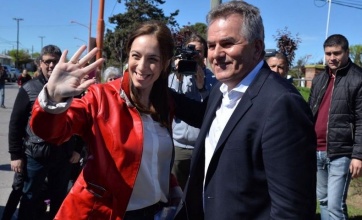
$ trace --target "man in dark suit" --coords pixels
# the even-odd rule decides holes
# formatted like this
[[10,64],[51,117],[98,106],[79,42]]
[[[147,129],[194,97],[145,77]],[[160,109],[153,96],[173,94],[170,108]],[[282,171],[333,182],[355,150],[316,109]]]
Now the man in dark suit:
[[214,8],[208,15],[208,59],[216,77],[221,82],[216,84],[210,94],[205,111],[202,104],[183,99],[180,95],[175,94],[176,112],[177,116],[196,126],[202,124],[192,157],[190,175],[176,219],[205,220],[274,219],[314,219],[316,203],[316,162],[315,153],[316,141],[311,112],[307,104],[292,84],[270,69],[264,61],[264,29],[259,9],[243,1],[231,1]]

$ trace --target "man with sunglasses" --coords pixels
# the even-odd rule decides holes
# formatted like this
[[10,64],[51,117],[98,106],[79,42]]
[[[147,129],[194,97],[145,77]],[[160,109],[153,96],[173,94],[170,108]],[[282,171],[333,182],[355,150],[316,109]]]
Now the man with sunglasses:
[[[11,168],[15,173],[12,193],[10,195],[7,206],[5,210],[12,215],[15,209],[10,207],[16,207],[20,197],[19,219],[40,219],[44,210],[39,210],[40,204],[44,204],[42,193],[42,188],[47,178],[47,190],[48,194],[46,198],[50,200],[50,206],[49,219],[53,219],[67,193],[69,178],[70,180],[71,162],[74,163],[79,160],[79,153],[73,151],[75,141],[71,138],[68,142],[64,143],[65,147],[57,147],[44,141],[33,133],[28,124],[32,107],[38,95],[48,80],[52,72],[59,60],[62,53],[60,49],[54,45],[43,46],[40,56],[39,76],[27,82],[24,86],[20,88],[15,101],[9,124],[9,152],[11,155]],[[52,129],[47,127],[46,122],[44,122],[44,129]]]

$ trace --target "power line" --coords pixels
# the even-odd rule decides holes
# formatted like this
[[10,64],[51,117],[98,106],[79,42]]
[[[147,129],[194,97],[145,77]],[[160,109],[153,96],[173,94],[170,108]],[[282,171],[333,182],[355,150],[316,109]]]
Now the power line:
[[[361,1],[353,0],[332,0],[331,3],[334,4],[338,5],[352,8],[362,10],[362,3]],[[319,7],[323,7],[326,3],[327,5],[328,0],[314,0],[314,2],[315,6]],[[319,6],[315,4],[317,2],[324,2],[325,4]]]
[[334,2],[334,4],[348,7],[356,9],[360,9],[361,11],[362,7],[362,4],[350,3],[345,2],[341,1],[332,1],[333,4]]
[[16,55],[15,62],[15,66],[18,67],[19,53],[18,55],[19,47],[19,22],[24,20],[21,18],[13,18],[13,21],[14,19],[17,23],[17,44]]

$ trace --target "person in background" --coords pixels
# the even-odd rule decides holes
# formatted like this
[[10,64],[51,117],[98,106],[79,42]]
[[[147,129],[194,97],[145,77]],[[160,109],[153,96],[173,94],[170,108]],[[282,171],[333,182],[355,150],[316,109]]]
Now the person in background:
[[0,63],[0,107],[2,108],[6,108],[4,104],[5,98],[5,81],[7,77],[7,74],[3,66]]
[[19,88],[23,85],[28,81],[32,79],[32,78],[28,73],[27,69],[23,69],[22,73],[21,74],[18,78],[17,81],[17,85],[18,83]]
[[[173,55],[174,45],[171,32],[165,24],[159,21],[150,21],[141,24],[132,31],[126,46],[128,57],[128,68],[123,77],[107,83],[95,84],[96,80],[92,78],[80,84],[82,78],[102,63],[104,59],[99,59],[85,67],[85,65],[97,52],[96,48],[84,57],[79,59],[87,47],[83,46],[66,62],[67,51],[63,53],[59,63],[54,70],[45,88],[39,95],[38,100],[33,107],[33,115],[30,122],[33,131],[45,140],[58,144],[63,143],[73,134],[79,135],[86,143],[89,155],[88,160],[78,178],[63,203],[55,219],[80,219],[153,220],[155,215],[165,206],[179,204],[182,192],[171,172],[173,157],[173,150],[171,125],[173,116],[167,81],[171,70],[171,62]],[[48,121],[53,129],[43,129],[42,121]],[[87,93],[80,99],[71,98],[87,89]]]
[[34,69],[33,78],[35,78],[39,76],[40,62],[40,56],[38,56],[34,61],[34,66],[35,64]]
[[351,177],[356,178],[362,175],[362,142],[361,138],[362,130],[362,68],[353,63],[349,57],[349,43],[345,36],[339,34],[335,34],[328,37],[323,44],[326,64],[325,71],[315,76],[312,82],[311,90],[309,100],[309,104],[315,119],[315,129],[317,136],[317,146],[316,150],[317,166],[317,199],[318,197],[321,213],[321,219],[348,219],[346,199]]
[[208,26],[207,32],[208,60],[218,81],[206,99],[202,103],[191,100],[178,93],[172,93],[175,101],[176,116],[194,126],[202,126],[194,147],[191,163],[190,175],[184,191],[182,202],[175,219],[203,220],[240,219],[314,219],[316,208],[316,162],[315,153],[316,141],[311,110],[295,87],[270,69],[264,60],[264,28],[259,9],[245,1],[229,1],[213,8],[207,16]]
[[[31,220],[39,219],[39,212],[36,205],[42,198],[41,193],[46,177],[47,179],[47,188],[50,198],[50,204],[49,219],[53,219],[67,193],[68,184],[70,176],[71,164],[79,161],[79,153],[74,150],[73,138],[68,138],[68,140],[60,146],[55,146],[34,134],[28,123],[32,115],[32,107],[39,93],[48,80],[58,62],[61,55],[61,51],[56,45],[48,45],[42,48],[40,59],[40,63],[39,76],[29,81],[20,88],[14,103],[9,124],[9,151],[11,158],[11,168],[15,173],[14,185],[13,191],[22,190],[22,196],[18,193],[14,193],[14,197],[9,197],[13,204],[17,204],[16,198],[21,197],[18,217],[21,220]],[[47,121],[42,121],[42,127],[46,130],[57,127],[47,123]]]
[[[192,34],[186,43],[186,47],[193,45],[197,54],[192,58],[198,65],[197,70],[194,74],[186,75],[177,71],[179,59],[175,59],[175,72],[169,75],[168,79],[169,87],[176,92],[184,94],[191,99],[202,102],[204,98],[208,95],[213,85],[217,82],[215,77],[211,71],[206,66],[204,61],[207,54],[207,45],[205,40],[200,35]],[[176,177],[181,188],[184,189],[189,175],[191,158],[195,142],[199,134],[199,128],[194,127],[175,117],[172,125],[174,148],[175,146],[175,159],[172,172]]]
[[265,59],[271,70],[280,74],[283,78],[287,78],[288,73],[289,69],[289,63],[287,58],[283,53],[277,52],[272,56],[266,57]]
[[109,82],[119,78],[123,75],[120,70],[121,69],[111,66],[107,68],[106,69],[104,72],[104,80],[105,82]]

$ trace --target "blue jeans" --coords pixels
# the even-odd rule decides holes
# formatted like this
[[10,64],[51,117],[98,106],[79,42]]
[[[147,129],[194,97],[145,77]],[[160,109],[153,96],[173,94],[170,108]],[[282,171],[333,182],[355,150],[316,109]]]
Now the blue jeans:
[[4,106],[5,96],[5,84],[0,83],[0,106]]
[[[44,204],[44,199],[50,199],[50,206],[49,219],[53,219],[67,194],[68,186],[70,175],[71,165],[68,158],[62,156],[61,147],[53,147],[55,148],[59,148],[57,152],[54,152],[53,156],[44,160],[37,160],[27,155],[26,160],[27,160],[26,173],[24,180],[23,195],[21,199],[19,210],[19,220],[35,220],[40,218],[38,216],[42,210],[37,210],[35,204],[39,203],[39,202]],[[47,179],[46,189],[44,189],[44,184],[46,177]]]
[[326,151],[317,151],[317,197],[319,201],[321,213],[321,220],[336,219],[340,220],[344,219],[348,219],[348,217],[346,201],[349,184],[351,179],[351,175],[349,169],[351,159],[347,157],[341,157],[333,159],[328,158]]

